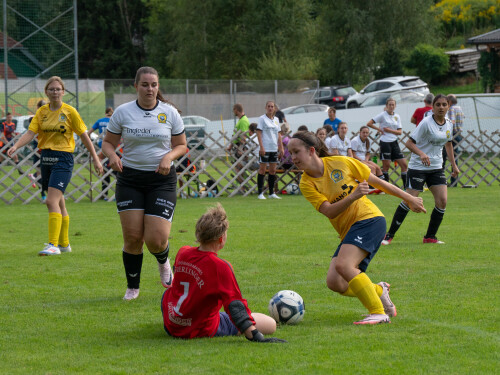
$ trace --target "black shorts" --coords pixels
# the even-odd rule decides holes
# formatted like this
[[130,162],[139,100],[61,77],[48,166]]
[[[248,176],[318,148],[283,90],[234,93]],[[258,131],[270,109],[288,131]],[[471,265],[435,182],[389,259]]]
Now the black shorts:
[[49,187],[57,189],[64,193],[71,179],[74,163],[73,154],[69,152],[48,150],[49,149],[43,149],[41,155],[41,175],[42,191],[47,191]]
[[162,175],[153,171],[142,171],[126,167],[123,168],[123,171],[117,174],[116,201],[118,212],[130,210],[143,210],[145,215],[160,217],[168,221],[172,222],[176,204],[176,190],[177,178],[175,168],[172,167],[168,175]]
[[422,192],[424,189],[424,182],[429,188],[432,186],[443,185],[447,185],[446,177],[443,169],[428,170],[428,171],[421,170],[409,169],[407,173],[407,184],[406,189],[410,189]]
[[389,160],[393,161],[401,159],[404,159],[404,155],[400,149],[398,141],[396,140],[397,141],[390,142],[386,142],[380,141],[380,156],[381,160]]
[[277,163],[278,161],[278,153],[276,152],[266,152],[264,156],[259,156],[259,163]]

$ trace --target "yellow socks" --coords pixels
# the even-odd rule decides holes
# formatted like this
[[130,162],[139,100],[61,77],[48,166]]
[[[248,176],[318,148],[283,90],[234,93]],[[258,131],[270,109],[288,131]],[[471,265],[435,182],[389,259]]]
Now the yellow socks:
[[59,245],[65,247],[69,246],[69,216],[66,216],[62,217],[62,222],[59,237]]
[[349,287],[356,296],[368,310],[370,314],[385,314],[383,306],[381,301],[373,285],[374,285],[369,278],[365,273],[360,273],[349,282]]
[[49,234],[49,243],[53,244],[54,246],[58,246],[59,242],[59,238],[61,230],[62,222],[62,215],[59,213],[53,212],[49,212],[48,228]]
[[[383,292],[383,288],[380,285],[372,283],[372,285],[375,291],[379,297],[381,296]],[[352,290],[352,289],[349,284],[348,287],[346,291],[344,293],[340,293],[341,295],[351,297],[357,297]]]

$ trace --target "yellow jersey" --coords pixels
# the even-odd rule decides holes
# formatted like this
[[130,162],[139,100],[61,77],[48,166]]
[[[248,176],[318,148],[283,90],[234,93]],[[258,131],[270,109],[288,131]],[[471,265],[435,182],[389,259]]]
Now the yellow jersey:
[[79,136],[87,130],[83,121],[76,109],[64,102],[58,110],[53,111],[49,108],[49,104],[44,105],[38,109],[30,124],[29,129],[38,135],[38,147],[41,149],[48,149],[56,151],[63,151],[73,153],[75,148],[74,133]]
[[[370,169],[364,164],[354,158],[342,156],[322,157],[324,168],[323,176],[316,178],[309,176],[305,171],[302,175],[300,183],[300,189],[305,198],[318,210],[323,202],[327,201],[331,203],[337,202],[345,198],[356,189],[358,182],[367,181],[370,175]],[[375,217],[384,216],[377,206],[365,196],[355,201],[343,212],[333,219],[329,219],[331,223],[340,236],[342,241],[353,224],[359,221]]]

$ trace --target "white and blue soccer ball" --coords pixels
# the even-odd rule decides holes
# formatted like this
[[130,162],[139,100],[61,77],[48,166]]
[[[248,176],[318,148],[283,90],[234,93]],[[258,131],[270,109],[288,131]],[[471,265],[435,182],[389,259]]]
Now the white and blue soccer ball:
[[275,294],[270,300],[268,308],[270,316],[276,321],[285,324],[297,324],[303,319],[305,311],[305,306],[302,297],[296,292],[289,290],[282,290]]
[[296,195],[300,194],[300,189],[298,185],[294,183],[290,183],[292,184],[287,185],[285,190],[286,190],[287,195]]

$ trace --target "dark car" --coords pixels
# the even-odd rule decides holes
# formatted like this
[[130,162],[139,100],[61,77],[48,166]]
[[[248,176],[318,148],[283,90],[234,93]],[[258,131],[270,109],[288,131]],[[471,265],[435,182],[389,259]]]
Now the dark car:
[[358,93],[353,87],[346,85],[340,85],[338,86],[331,86],[321,87],[316,90],[309,90],[303,94],[310,94],[311,96],[310,102],[327,105],[331,107],[340,108],[344,109],[347,98]]

